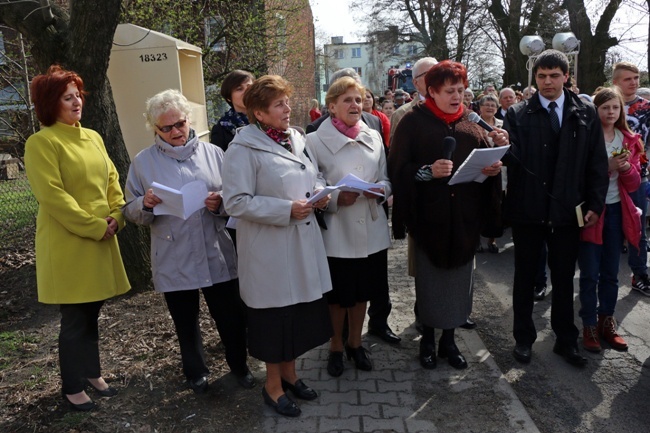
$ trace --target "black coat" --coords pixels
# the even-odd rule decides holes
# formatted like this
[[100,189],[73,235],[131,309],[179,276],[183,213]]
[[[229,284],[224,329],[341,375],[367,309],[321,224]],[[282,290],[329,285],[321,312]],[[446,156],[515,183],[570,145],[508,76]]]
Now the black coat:
[[502,160],[508,169],[508,183],[504,218],[513,224],[545,224],[551,226],[577,226],[576,206],[585,201],[586,208],[600,215],[604,208],[605,197],[608,187],[608,161],[601,124],[594,106],[583,102],[571,92],[564,90],[565,98],[562,125],[559,134],[553,133],[548,112],[541,104],[538,94],[509,108],[503,126],[510,133],[511,148]]
[[224,152],[227,150],[228,146],[235,136],[227,129],[221,126],[218,121],[213,127],[210,134],[210,142],[215,145],[221,148]]

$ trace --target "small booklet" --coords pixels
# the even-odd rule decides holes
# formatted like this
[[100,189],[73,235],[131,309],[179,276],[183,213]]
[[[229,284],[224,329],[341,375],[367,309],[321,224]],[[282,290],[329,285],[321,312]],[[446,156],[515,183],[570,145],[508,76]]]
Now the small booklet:
[[474,149],[453,175],[447,184],[451,185],[472,182],[472,181],[481,183],[488,177],[482,173],[482,169],[495,163],[503,157],[510,147],[510,145],[490,148]]
[[209,194],[205,183],[199,179],[186,184],[179,190],[154,182],[151,186],[155,195],[163,201],[153,208],[154,215],[172,215],[185,220],[192,214],[205,206],[205,200]]
[[384,188],[384,185],[379,183],[373,183],[367,182],[352,174],[349,174],[344,177],[334,186],[327,186],[311,197],[307,202],[311,204],[316,202],[325,196],[336,190],[355,192],[361,194],[364,192],[368,192],[377,196],[378,197],[384,197],[384,194],[374,191],[370,191],[371,188]]
[[584,216],[586,211],[585,202],[583,201],[575,207],[578,225],[579,227],[583,227],[585,224]]

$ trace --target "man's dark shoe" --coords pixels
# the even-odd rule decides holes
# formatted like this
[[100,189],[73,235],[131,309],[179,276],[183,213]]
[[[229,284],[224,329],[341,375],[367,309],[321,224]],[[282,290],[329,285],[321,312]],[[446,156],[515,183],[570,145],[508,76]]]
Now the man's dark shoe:
[[188,384],[191,389],[197,394],[202,394],[208,391],[209,385],[207,377],[204,376],[196,380],[188,380]]
[[532,350],[531,346],[522,344],[517,344],[513,351],[513,357],[518,361],[522,363],[530,363],[531,358],[532,354]]
[[238,374],[234,373],[237,378],[237,380],[240,385],[241,386],[246,389],[250,389],[254,388],[256,384],[256,380],[255,378],[250,371],[251,370],[247,370],[245,374]]
[[544,284],[542,285],[536,285],[534,289],[534,300],[537,301],[543,301],[547,293],[547,286],[548,285]]
[[387,325],[384,329],[369,328],[368,333],[372,335],[376,336],[380,338],[384,341],[388,343],[395,344],[400,342],[401,338],[394,333]]
[[471,330],[471,329],[475,329],[477,326],[477,325],[474,321],[469,318],[468,317],[466,321],[464,324],[460,325],[461,328]]
[[566,361],[572,365],[579,367],[584,367],[587,363],[587,359],[580,354],[578,348],[574,345],[563,345],[556,341],[556,342],[553,348],[553,352],[563,357]]

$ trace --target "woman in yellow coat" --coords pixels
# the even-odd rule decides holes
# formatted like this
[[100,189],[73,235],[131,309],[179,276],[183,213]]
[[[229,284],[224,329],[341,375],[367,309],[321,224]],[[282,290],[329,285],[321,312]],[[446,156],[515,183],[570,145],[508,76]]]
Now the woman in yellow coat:
[[125,225],[120,209],[124,202],[116,169],[107,155],[102,138],[93,130],[82,128],[79,122],[84,100],[83,81],[76,73],[64,70],[58,66],[52,66],[46,74],[34,77],[31,87],[32,99],[42,129],[27,140],[25,150],[25,166],[32,190],[39,203],[36,238],[36,265],[39,302],[50,304],[59,304],[62,317],[59,338],[59,357],[64,398],[74,410],[88,411],[97,407],[84,390],[89,384],[99,395],[109,397],[118,393],[115,389],[108,386],[101,376],[98,342],[98,318],[100,309],[105,300],[128,291],[130,287],[123,265],[115,234]]

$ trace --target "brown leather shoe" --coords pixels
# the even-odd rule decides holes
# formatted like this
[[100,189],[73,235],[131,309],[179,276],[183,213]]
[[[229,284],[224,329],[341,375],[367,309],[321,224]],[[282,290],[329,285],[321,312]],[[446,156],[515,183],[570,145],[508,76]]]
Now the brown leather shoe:
[[596,326],[585,326],[583,329],[583,347],[588,351],[592,352],[597,353],[601,351],[600,339],[597,330]]
[[599,333],[606,342],[614,349],[620,351],[628,351],[628,346],[624,339],[617,333],[617,324],[615,318],[612,316],[599,316],[599,320],[598,327]]

